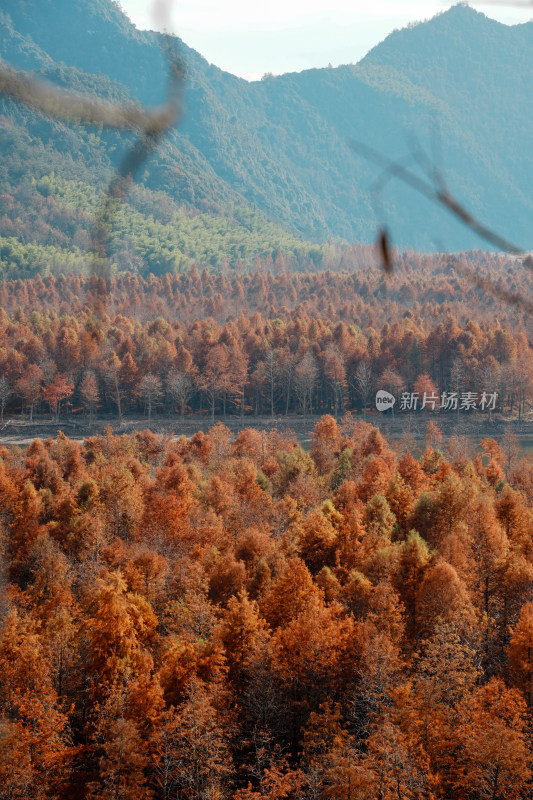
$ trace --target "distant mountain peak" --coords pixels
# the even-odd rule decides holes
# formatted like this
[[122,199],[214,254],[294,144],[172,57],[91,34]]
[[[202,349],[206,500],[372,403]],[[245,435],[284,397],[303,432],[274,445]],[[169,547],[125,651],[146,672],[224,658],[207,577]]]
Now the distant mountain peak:
[[[428,19],[410,24],[404,28],[395,30],[380,43],[370,50],[360,63],[386,63],[401,70],[404,65],[413,68],[415,63],[422,69],[421,55],[427,63],[439,64],[439,57],[451,57],[453,50],[456,57],[462,60],[468,51],[477,59],[481,53],[485,53],[485,46],[505,50],[511,44],[507,38],[521,26],[516,25],[510,26],[502,24],[470,6],[467,2],[460,2]],[[411,51],[413,58],[408,55]]]
[[455,24],[470,25],[472,24],[482,26],[488,24],[497,27],[502,27],[502,23],[489,17],[484,13],[474,8],[467,2],[460,2],[451,6],[447,9],[437,14],[425,23],[436,25],[442,24],[445,26],[451,23]]
[[467,17],[487,18],[485,14],[472,7],[469,2],[462,0],[460,2],[456,3],[440,14],[435,15],[438,17],[441,16],[443,17],[455,15],[455,16],[460,15]]

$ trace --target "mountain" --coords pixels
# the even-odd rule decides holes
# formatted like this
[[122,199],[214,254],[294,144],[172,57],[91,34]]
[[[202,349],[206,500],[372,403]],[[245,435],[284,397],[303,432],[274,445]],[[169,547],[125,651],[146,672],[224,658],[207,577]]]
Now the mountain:
[[[269,77],[252,84],[220,70],[180,42],[189,71],[186,118],[147,163],[140,179],[148,192],[164,193],[172,209],[211,220],[221,216],[235,226],[232,249],[224,254],[231,263],[240,255],[237,241],[242,230],[273,222],[262,248],[276,250],[275,237],[291,237],[289,247],[296,251],[300,239],[321,243],[331,239],[367,242],[374,240],[378,217],[387,221],[396,244],[418,248],[455,250],[484,246],[482,241],[441,209],[397,181],[389,180],[377,198],[369,190],[382,173],[349,147],[349,139],[369,144],[391,159],[409,158],[419,175],[427,168],[416,149],[424,150],[446,180],[449,190],[486,224],[525,248],[532,248],[533,178],[532,150],[533,23],[506,27],[464,5],[458,5],[430,20],[391,34],[358,64]],[[158,33],[137,31],[117,5],[109,0],[5,0],[0,15],[0,56],[7,64],[43,75],[61,85],[112,99],[137,99],[146,104],[156,104],[164,98],[165,66]],[[5,101],[0,106],[0,192],[12,196],[14,187],[24,185],[29,205],[37,181],[47,177],[69,194],[82,184],[84,196],[102,188],[131,139],[119,132],[63,125]],[[21,237],[10,213],[14,238]]]

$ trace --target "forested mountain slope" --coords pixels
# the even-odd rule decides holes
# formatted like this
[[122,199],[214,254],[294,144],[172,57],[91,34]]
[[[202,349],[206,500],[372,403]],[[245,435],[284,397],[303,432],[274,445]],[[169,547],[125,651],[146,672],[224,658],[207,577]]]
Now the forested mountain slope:
[[[164,193],[183,209],[236,219],[235,245],[221,254],[233,266],[240,255],[252,261],[257,253],[275,252],[283,235],[271,229],[258,251],[237,252],[242,232],[237,211],[253,212],[253,226],[259,226],[257,211],[296,235],[319,243],[331,238],[368,242],[375,238],[376,220],[369,189],[377,172],[347,146],[350,138],[369,143],[394,159],[410,152],[415,135],[429,151],[432,139],[441,138],[436,159],[453,193],[485,222],[526,248],[532,247],[530,224],[533,207],[533,168],[528,156],[532,149],[530,88],[533,75],[533,24],[506,27],[461,4],[425,23],[392,34],[357,65],[311,70],[250,83],[223,72],[182,43],[189,71],[186,119],[150,160],[140,178],[148,189]],[[162,100],[165,83],[165,66],[157,34],[137,31],[112,0],[86,2],[5,0],[0,17],[0,58],[19,69],[35,70],[59,84],[112,99],[136,98],[149,105]],[[101,190],[128,144],[128,136],[104,130],[64,126],[4,102],[0,106],[0,193],[11,197],[24,186],[26,207],[34,206],[38,218],[42,205],[31,179],[52,175]],[[457,249],[480,246],[480,241],[440,209],[430,205],[409,188],[391,182],[383,192],[382,205],[396,242],[405,246]],[[17,218],[0,208],[0,234],[29,241],[29,233],[22,233]],[[73,239],[59,224],[56,228],[67,236],[67,244],[52,230],[47,244],[65,248]],[[184,260],[185,266],[198,259],[192,252]]]

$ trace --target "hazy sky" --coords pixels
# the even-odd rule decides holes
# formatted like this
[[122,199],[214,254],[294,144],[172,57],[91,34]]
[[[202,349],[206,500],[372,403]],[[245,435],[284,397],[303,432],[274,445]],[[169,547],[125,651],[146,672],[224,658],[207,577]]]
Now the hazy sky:
[[[428,18],[449,7],[450,3],[425,0],[364,0],[239,0],[192,0],[185,2],[173,0],[121,0],[121,5],[139,28],[158,28],[152,8],[167,5],[171,8],[168,17],[172,31],[211,62],[228,71],[251,80],[260,78],[265,72],[279,73],[321,66],[356,62],[395,28],[403,27],[408,23]],[[525,22],[533,18],[533,8],[493,4],[471,3],[477,10],[508,24]]]

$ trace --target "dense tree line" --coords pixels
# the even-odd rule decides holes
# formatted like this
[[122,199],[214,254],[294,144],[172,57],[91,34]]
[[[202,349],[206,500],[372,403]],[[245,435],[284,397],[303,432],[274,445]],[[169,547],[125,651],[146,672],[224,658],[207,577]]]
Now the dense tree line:
[[374,427],[346,416],[341,425],[327,415],[315,427],[310,453],[281,434],[244,430],[234,439],[220,422],[207,433],[173,441],[147,432],[129,437],[104,436],[77,443],[63,437],[0,453],[0,527],[3,558],[0,652],[0,798],[10,800],[79,798],[283,800],[428,798],[516,800],[531,796],[533,585],[533,467],[518,459],[512,438],[484,441],[476,454],[462,437],[453,439],[443,454],[438,427],[430,423],[425,451],[418,461],[406,450],[393,450]]
[[[38,274],[31,280],[4,280],[0,282],[0,306],[8,313],[16,311],[49,311],[63,314],[81,310],[96,297],[105,297],[105,310],[108,315],[121,314],[145,320],[160,316],[169,321],[189,322],[211,316],[220,323],[240,315],[250,316],[256,312],[271,318],[289,319],[296,310],[303,314],[327,316],[334,322],[342,320],[363,327],[376,327],[403,317],[428,325],[452,315],[460,325],[470,321],[486,324],[488,319],[531,333],[528,313],[505,299],[482,291],[453,268],[465,267],[489,278],[495,286],[527,299],[531,286],[530,272],[508,256],[479,251],[456,255],[418,253],[412,250],[393,252],[394,273],[385,279],[375,248],[361,245],[344,246],[328,244],[315,266],[310,259],[299,263],[289,259],[279,249],[265,258],[257,257],[254,270],[247,272],[242,261],[220,272],[194,266],[185,272],[143,277],[130,271],[103,281],[68,272],[59,276]],[[30,258],[38,258],[35,249]]]
[[[58,420],[63,408],[90,416],[100,412],[119,417],[144,410],[150,419],[153,413],[261,414],[324,413],[365,412],[380,387],[398,396],[403,392],[435,393],[498,392],[497,410],[521,415],[528,411],[533,387],[533,360],[527,319],[520,330],[520,311],[492,298],[496,318],[489,323],[483,320],[488,312],[467,282],[443,268],[444,256],[424,258],[406,255],[390,282],[385,283],[378,271],[287,273],[279,256],[277,270],[227,276],[194,269],[183,275],[142,278],[131,275],[112,279],[107,287],[98,279],[75,276],[6,282],[0,285],[0,415],[50,413]],[[484,257],[503,283],[508,266],[502,257]]]

